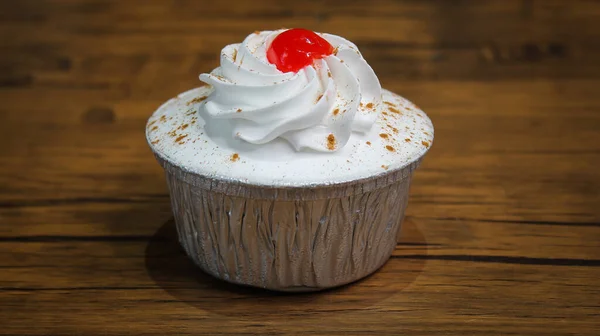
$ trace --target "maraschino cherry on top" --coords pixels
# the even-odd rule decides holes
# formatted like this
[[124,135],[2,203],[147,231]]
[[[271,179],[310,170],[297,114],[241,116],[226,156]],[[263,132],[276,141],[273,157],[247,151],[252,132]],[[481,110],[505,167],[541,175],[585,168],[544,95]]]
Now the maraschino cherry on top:
[[285,31],[278,35],[272,42],[267,51],[267,58],[270,63],[275,65],[277,69],[283,72],[297,72],[306,66],[310,65],[317,59],[321,59],[332,54],[334,50],[333,46],[323,38],[310,30],[298,28],[294,28]]

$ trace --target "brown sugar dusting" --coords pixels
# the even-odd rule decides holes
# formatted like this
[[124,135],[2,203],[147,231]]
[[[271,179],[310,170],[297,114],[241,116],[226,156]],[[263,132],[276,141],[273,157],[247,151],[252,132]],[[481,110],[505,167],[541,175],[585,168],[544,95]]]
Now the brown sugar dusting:
[[388,139],[389,137],[389,135],[385,133],[383,133],[379,134],[380,137],[384,139]]
[[149,127],[155,124],[156,122],[156,120],[153,121],[148,124],[148,128]]
[[156,145],[154,144],[158,144],[160,140],[158,139],[156,140],[151,142],[151,144]]
[[234,49],[233,53],[232,58],[234,62],[236,61],[237,57],[238,50],[236,49]]
[[322,94],[318,96],[315,101],[315,104],[319,102],[323,96]]
[[389,107],[389,109],[388,107],[389,111],[397,114],[401,114],[401,112],[397,109],[393,107]]
[[184,124],[180,126],[176,129],[180,130],[184,130],[189,127],[189,124]]
[[152,131],[156,131],[158,128],[158,126],[153,126],[151,130]]
[[243,109],[239,108],[235,111],[238,113],[242,112],[242,110]]
[[176,138],[175,141],[176,142],[182,144],[182,140],[186,138],[188,136],[186,133],[185,135],[181,135]]
[[426,135],[429,135],[429,133],[427,132],[422,132]]
[[371,142],[369,141],[366,142],[367,145],[371,146]]
[[386,147],[385,147],[388,151],[393,152],[395,151],[394,147],[390,146],[391,145],[386,145]]
[[164,123],[165,122],[168,120],[166,118],[165,115],[162,115],[159,120]]
[[186,103],[187,106],[194,104],[199,103],[207,99],[206,95],[201,97],[197,97],[191,100]]
[[399,133],[399,130],[397,128],[393,127],[392,128],[393,132],[397,134]]
[[329,134],[327,138],[327,148],[330,150],[335,150],[336,146],[336,139],[334,135],[333,134]]
[[425,141],[420,142],[423,143],[421,144],[427,148],[430,146],[429,142]]
[[235,162],[239,160],[240,158],[238,153],[234,153],[233,155],[232,153],[230,160],[231,162]]
[[337,108],[333,111],[333,115],[338,115],[339,113],[339,108]]
[[334,55],[337,56],[339,49],[339,47],[336,47],[333,52]]
[[387,101],[384,101],[385,104],[392,107],[395,107],[395,104],[392,103]]
[[385,165],[381,165],[381,169],[382,168],[386,170],[388,170],[389,166]]
[[406,137],[404,141],[408,143],[409,142],[411,142],[411,139],[407,138]]
[[369,109],[373,109],[374,105],[372,102],[367,104],[366,103],[366,108]]
[[383,111],[382,114],[386,116],[390,115],[386,112],[384,111]]
[[332,78],[332,75],[330,71],[328,69],[328,77],[331,78]]

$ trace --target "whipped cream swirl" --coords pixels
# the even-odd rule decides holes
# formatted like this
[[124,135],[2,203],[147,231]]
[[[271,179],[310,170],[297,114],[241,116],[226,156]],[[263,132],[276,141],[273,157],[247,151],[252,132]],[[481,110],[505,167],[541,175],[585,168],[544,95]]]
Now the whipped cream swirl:
[[353,43],[341,37],[329,34],[319,34],[335,48],[334,54],[321,59],[295,73],[283,73],[267,60],[267,50],[274,38],[284,30],[258,32],[250,35],[240,44],[227,45],[221,52],[220,66],[208,74],[200,74],[200,80],[212,86],[213,90],[199,110],[209,119],[229,119],[233,136],[253,144],[263,144],[278,138],[286,139],[297,151],[308,149],[324,152],[337,151],[347,143],[353,131],[363,133],[369,131],[377,118],[381,99],[381,86],[375,74]]

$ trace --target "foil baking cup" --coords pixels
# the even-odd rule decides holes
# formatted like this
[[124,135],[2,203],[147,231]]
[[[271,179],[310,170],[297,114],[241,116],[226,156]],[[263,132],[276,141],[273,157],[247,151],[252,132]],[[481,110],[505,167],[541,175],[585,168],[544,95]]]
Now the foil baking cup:
[[179,240],[188,256],[205,272],[228,282],[279,291],[315,291],[343,285],[356,281],[376,271],[388,260],[394,250],[407,205],[411,177],[422,157],[402,168],[369,178],[335,184],[312,185],[308,187],[273,187],[243,183],[238,181],[205,177],[185,170],[154,153],[165,171]]

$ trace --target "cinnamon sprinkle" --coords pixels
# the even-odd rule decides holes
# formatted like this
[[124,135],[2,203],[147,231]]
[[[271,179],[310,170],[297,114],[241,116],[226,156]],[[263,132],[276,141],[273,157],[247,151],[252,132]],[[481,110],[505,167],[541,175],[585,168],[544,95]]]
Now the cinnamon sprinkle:
[[388,170],[389,166],[385,165],[381,165],[381,169],[382,168],[386,170]]
[[366,142],[367,145],[371,146],[371,142],[369,141]]
[[155,144],[159,143],[160,140],[158,139],[156,140],[151,142],[151,144]]
[[193,99],[186,103],[187,106],[194,104],[199,103],[203,101],[208,98],[205,96],[201,96],[203,97],[197,97]]
[[394,107],[395,107],[395,103],[394,105],[393,103],[386,101],[383,102],[389,106]]
[[374,105],[372,102],[370,104],[369,102],[366,106],[367,109],[372,109]]
[[407,138],[406,137],[404,141],[408,143],[409,142],[411,142],[411,139]]
[[423,143],[421,144],[427,148],[431,145],[427,142],[425,141],[420,142]]
[[238,113],[242,112],[242,109],[240,108],[238,108],[236,112]]
[[401,112],[397,109],[393,107],[389,107],[388,109],[390,109],[388,110],[394,113],[400,114]]
[[385,133],[383,133],[379,134],[380,137],[384,139],[388,139],[389,137],[389,135]]
[[164,123],[165,122],[168,120],[166,118],[165,115],[162,115],[159,120]]
[[153,126],[155,127],[152,127],[151,131],[156,131],[158,128],[158,126]]
[[234,153],[233,155],[232,153],[231,159],[230,157],[231,162],[235,162],[239,160],[239,155],[238,153]]
[[333,111],[333,115],[338,115],[339,112],[339,108],[337,108]]
[[322,94],[318,96],[315,102],[315,104],[319,102],[323,96]]
[[334,135],[333,134],[329,134],[327,138],[327,148],[330,150],[335,150],[336,146],[336,140]]
[[175,142],[177,142],[181,144],[181,141],[187,137],[188,136],[186,133],[185,135],[181,135],[175,139]]
[[395,151],[394,147],[390,146],[391,145],[386,145],[386,149],[389,151],[393,152]]
[[236,61],[238,50],[236,49],[235,48],[232,56],[234,62]]

